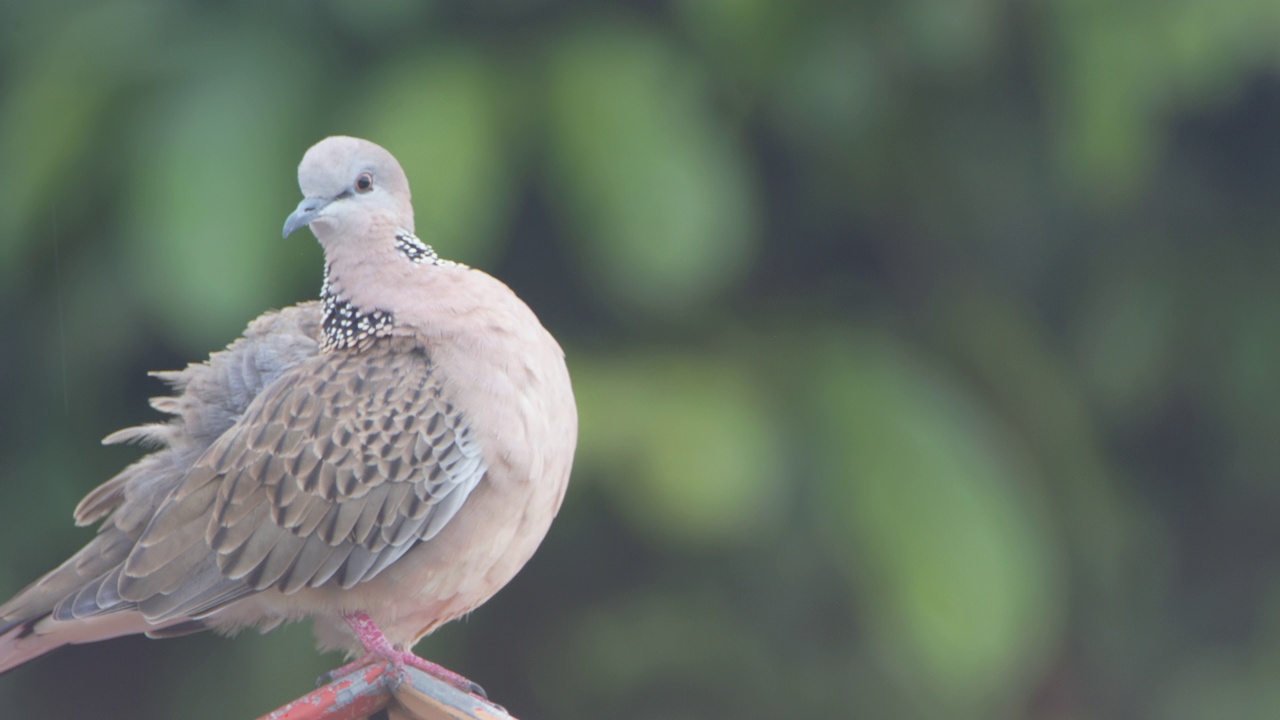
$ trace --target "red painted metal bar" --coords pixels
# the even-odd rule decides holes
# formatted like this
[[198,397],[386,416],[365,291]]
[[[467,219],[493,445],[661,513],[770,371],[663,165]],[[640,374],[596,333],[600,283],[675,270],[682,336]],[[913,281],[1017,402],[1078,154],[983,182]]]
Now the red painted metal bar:
[[386,707],[392,699],[394,691],[405,679],[390,663],[378,663],[354,671],[258,719],[261,720],[360,720]]

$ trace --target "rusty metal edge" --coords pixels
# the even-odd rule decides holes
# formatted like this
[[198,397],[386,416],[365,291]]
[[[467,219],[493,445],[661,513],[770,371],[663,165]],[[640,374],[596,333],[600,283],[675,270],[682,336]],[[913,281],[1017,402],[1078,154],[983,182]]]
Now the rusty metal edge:
[[272,712],[262,716],[257,720],[360,720],[386,707],[392,700],[394,691],[404,680],[404,676],[399,673],[388,663],[379,663],[353,671]]

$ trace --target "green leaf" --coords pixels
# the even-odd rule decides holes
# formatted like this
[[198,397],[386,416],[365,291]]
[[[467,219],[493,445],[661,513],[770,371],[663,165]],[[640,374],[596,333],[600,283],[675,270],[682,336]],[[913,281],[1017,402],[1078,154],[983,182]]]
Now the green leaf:
[[828,348],[813,379],[819,413],[824,492],[821,512],[838,549],[846,555],[855,589],[869,614],[864,621],[885,658],[902,673],[903,683],[960,715],[983,716],[1024,699],[1012,696],[1042,669],[1062,622],[1056,575],[1060,563],[1029,490],[1039,481],[991,416],[952,379],[933,370],[891,337],[866,333],[851,343],[839,342]]
[[689,34],[699,41],[718,62],[718,71],[754,86],[771,79],[790,53],[794,52],[803,25],[810,20],[812,9],[800,3],[777,2],[773,0],[679,0],[672,5],[676,16]]
[[1194,2],[1140,2],[1118,3],[1095,0],[1059,0],[1045,5],[1044,17],[1053,32],[1046,96],[1053,111],[1059,161],[1067,176],[1088,198],[1105,201],[1130,200],[1149,178],[1165,145],[1165,115],[1221,103],[1239,93],[1254,69],[1274,68],[1276,39],[1280,29],[1280,15],[1270,0],[1242,0],[1226,11],[1214,4]]
[[554,189],[570,223],[584,271],[604,297],[631,309],[670,314],[687,312],[692,304],[704,302],[740,278],[757,245],[754,179],[734,132],[712,114],[698,68],[653,34],[634,26],[597,26],[569,34],[559,41],[550,62],[550,121]]
[[249,319],[268,307],[295,301],[299,282],[318,289],[321,271],[318,246],[306,236],[280,239],[281,223],[299,197],[285,169],[297,166],[294,108],[300,108],[310,76],[279,44],[241,35],[221,37],[196,57],[187,82],[159,101],[140,128],[133,188],[132,229],[125,238],[136,285],[150,307],[164,321],[166,333],[191,352],[206,352],[211,344],[233,338]]
[[580,467],[594,467],[603,476],[621,511],[638,529],[660,544],[676,547],[743,542],[768,531],[782,506],[780,439],[761,394],[745,374],[696,356],[655,356],[624,362],[575,362],[573,370],[581,414]]
[[[8,49],[22,60],[5,67],[7,86],[0,109],[0,155],[9,171],[0,174],[0,276],[19,267],[14,263],[26,244],[47,240],[61,216],[75,215],[84,201],[75,197],[75,180],[92,154],[93,144],[114,95],[147,72],[151,53],[161,43],[164,29],[175,20],[161,4],[127,1],[101,3],[85,9],[43,33],[27,36],[40,38],[27,49]],[[48,230],[35,230],[42,221]]]

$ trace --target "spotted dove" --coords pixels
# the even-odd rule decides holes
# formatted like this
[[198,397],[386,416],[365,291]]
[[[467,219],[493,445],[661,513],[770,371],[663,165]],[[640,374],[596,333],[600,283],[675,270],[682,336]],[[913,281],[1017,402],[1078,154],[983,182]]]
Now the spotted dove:
[[104,443],[135,442],[159,447],[87,495],[75,510],[77,525],[102,522],[97,536],[71,558],[0,607],[0,673],[61,646],[138,633],[160,638],[205,629],[230,632],[311,617],[321,647],[343,649],[365,661],[411,662],[469,690],[469,682],[410,653],[417,640],[482,604],[513,577],[540,544],[564,496],[576,443],[577,415],[563,352],[532,312],[505,284],[482,272],[444,259],[416,236],[407,178],[395,158],[379,145],[349,137],[329,137],[308,150],[297,171],[304,198],[284,224],[284,236],[308,224],[325,251],[323,298],[259,316],[239,339],[201,364],[158,374],[176,393],[152,402],[172,420],[116,431]]

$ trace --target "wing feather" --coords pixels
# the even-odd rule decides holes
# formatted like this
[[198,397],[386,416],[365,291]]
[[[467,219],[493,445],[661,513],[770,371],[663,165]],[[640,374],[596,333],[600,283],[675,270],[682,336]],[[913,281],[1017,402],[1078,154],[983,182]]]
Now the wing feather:
[[[119,589],[122,600],[137,604],[154,623],[216,610],[224,600],[273,587],[287,593],[332,582],[347,589],[375,576],[419,542],[429,541],[454,515],[488,470],[463,413],[448,400],[443,379],[425,351],[407,340],[392,337],[358,354],[321,354],[281,374],[251,403],[241,418],[197,460],[181,486],[161,506],[124,566]],[[212,559],[222,579],[192,593],[182,593],[171,578],[193,574]],[[163,603],[152,597],[158,592],[187,596]]]

